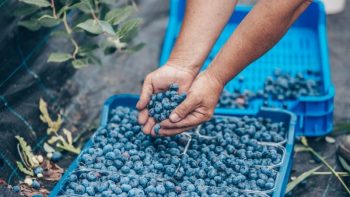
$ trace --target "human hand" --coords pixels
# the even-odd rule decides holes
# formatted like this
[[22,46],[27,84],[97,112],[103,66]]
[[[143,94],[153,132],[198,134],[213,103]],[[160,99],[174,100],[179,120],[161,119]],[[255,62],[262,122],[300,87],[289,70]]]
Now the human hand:
[[[204,71],[198,75],[192,84],[189,90],[186,98],[170,115],[169,119],[165,120],[160,123],[161,129],[160,127],[159,134],[162,136],[167,136],[174,135],[178,134],[195,127],[200,124],[206,121],[210,120],[213,114],[221,93],[223,89],[224,85],[208,72]],[[151,132],[154,134],[154,131]]]
[[143,125],[143,130],[145,134],[150,134],[153,128],[156,123],[154,119],[149,116],[147,106],[150,100],[152,94],[162,91],[166,91],[172,83],[177,83],[179,86],[179,93],[187,92],[191,85],[197,74],[197,71],[186,67],[180,67],[168,64],[167,64],[147,75],[144,81],[141,93],[140,98],[136,106],[137,109],[140,110],[138,120],[139,124]]

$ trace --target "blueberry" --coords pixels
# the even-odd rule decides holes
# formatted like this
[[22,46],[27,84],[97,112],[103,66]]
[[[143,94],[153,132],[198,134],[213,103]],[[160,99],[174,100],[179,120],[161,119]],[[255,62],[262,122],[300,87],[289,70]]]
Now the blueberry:
[[61,152],[56,151],[52,153],[52,155],[51,160],[55,162],[59,161],[62,157],[62,156]]
[[89,186],[87,187],[86,188],[86,193],[90,196],[95,196],[95,191],[93,187]]
[[147,194],[151,194],[154,193],[155,194],[157,192],[156,187],[152,186],[154,185],[149,185],[145,190]]
[[159,134],[160,128],[161,128],[159,124],[156,124],[154,127],[154,131],[157,137]]
[[109,188],[111,189],[113,193],[118,195],[122,193],[123,192],[121,188],[115,185],[113,185]]
[[182,188],[179,186],[175,186],[175,191],[178,195],[179,194],[182,192]]
[[83,162],[87,165],[94,163],[93,162],[93,158],[91,157],[92,156],[86,153],[84,154],[83,154],[81,158]]
[[105,154],[109,152],[112,152],[113,150],[113,146],[111,144],[107,144],[107,145],[103,147],[103,153]]
[[121,186],[121,190],[124,192],[129,192],[130,191],[132,187],[130,185],[126,184],[122,184]]
[[34,172],[36,175],[41,174],[43,173],[43,169],[40,165],[39,167],[34,168]]
[[128,166],[124,166],[121,168],[121,172],[125,174],[128,174],[130,172],[130,168]]
[[97,187],[98,192],[102,193],[102,192],[107,190],[109,186],[109,182],[100,182]]
[[33,182],[31,186],[35,189],[38,189],[36,190],[40,189],[41,185],[40,184],[37,180],[33,180]]
[[175,187],[175,184],[169,181],[166,181],[164,185],[166,190],[169,192],[170,191],[174,191]]
[[166,192],[166,190],[164,186],[162,185],[157,185],[156,188],[156,193],[161,194],[165,194]]
[[20,191],[20,187],[17,185],[16,185],[12,187],[12,190],[17,193],[21,192]]
[[116,158],[116,154],[113,152],[107,152],[105,156],[106,159],[113,160]]
[[274,183],[272,182],[268,182],[265,184],[265,188],[268,189],[272,189],[274,187]]

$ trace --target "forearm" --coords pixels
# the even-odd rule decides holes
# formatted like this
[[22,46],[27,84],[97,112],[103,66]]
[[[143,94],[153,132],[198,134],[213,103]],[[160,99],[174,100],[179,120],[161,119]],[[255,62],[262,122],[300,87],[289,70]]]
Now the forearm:
[[287,1],[283,0],[260,0],[237,28],[225,45],[211,64],[208,69],[208,73],[218,80],[218,82],[224,85],[242,70],[249,64],[258,58],[275,45],[286,32],[291,25],[296,19],[307,7],[311,1],[303,0],[291,0]]
[[187,0],[185,15],[181,29],[181,31],[169,59],[168,64],[189,68],[196,73],[198,72],[211,49],[231,15],[238,0]]

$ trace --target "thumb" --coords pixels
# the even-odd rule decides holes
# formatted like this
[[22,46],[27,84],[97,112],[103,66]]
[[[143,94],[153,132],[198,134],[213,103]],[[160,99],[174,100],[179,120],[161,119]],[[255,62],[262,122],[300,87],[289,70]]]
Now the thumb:
[[198,97],[192,96],[194,95],[189,94],[183,102],[177,107],[176,107],[170,115],[169,118],[172,123],[178,122],[184,118],[190,113],[198,106],[199,102],[197,98]]

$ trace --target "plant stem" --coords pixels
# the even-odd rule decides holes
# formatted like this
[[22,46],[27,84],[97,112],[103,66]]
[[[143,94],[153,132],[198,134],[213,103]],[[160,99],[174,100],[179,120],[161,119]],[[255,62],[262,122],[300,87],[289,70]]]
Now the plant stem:
[[51,5],[53,12],[53,18],[54,16],[57,20],[58,17],[57,17],[55,5],[54,0],[51,0]]
[[[334,173],[331,172],[313,172],[312,175],[330,175]],[[335,172],[340,176],[350,176],[350,174],[346,172]]]
[[65,28],[67,32],[70,36],[69,35],[70,39],[70,40],[74,47],[74,50],[72,55],[74,60],[75,58],[76,60],[76,57],[77,53],[78,55],[79,47],[76,41],[72,35],[72,29],[70,28],[67,20],[66,11],[63,14],[63,20]]
[[99,0],[95,0],[95,8],[97,16],[99,17],[100,12],[99,11]]
[[350,191],[349,189],[342,179],[339,175],[330,165],[325,159],[324,161],[324,158],[320,155],[311,147],[309,147],[309,151],[315,156],[322,161],[323,164],[331,171],[333,175],[337,177],[337,178],[344,188],[349,195],[350,195]]
[[96,14],[95,15],[95,10],[92,8],[90,4],[88,4],[89,7],[91,11],[92,18],[98,22],[99,22],[99,20]]
[[66,15],[66,11],[64,12],[63,13],[63,20],[65,28],[68,34],[71,34],[72,32],[72,31],[68,24]]

